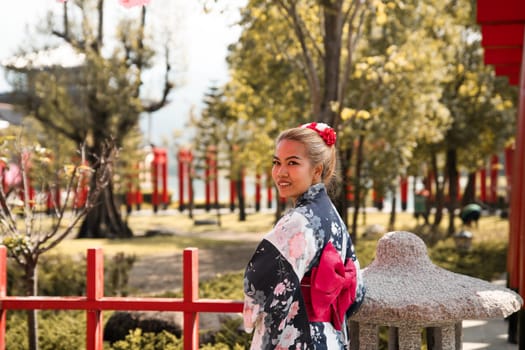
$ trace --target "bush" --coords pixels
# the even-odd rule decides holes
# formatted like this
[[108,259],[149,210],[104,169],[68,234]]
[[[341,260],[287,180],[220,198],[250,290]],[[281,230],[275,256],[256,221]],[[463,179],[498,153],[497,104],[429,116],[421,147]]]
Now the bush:
[[[86,261],[84,257],[74,258],[68,255],[62,254],[49,254],[40,256],[38,268],[38,294],[48,296],[77,296],[84,295],[86,287]],[[128,281],[130,272],[136,260],[136,255],[127,255],[123,252],[119,252],[112,257],[105,259],[105,294],[108,296],[123,295],[127,295],[129,291]],[[13,260],[9,260],[8,267],[8,285],[7,287],[9,295],[26,295],[23,277],[23,269]]]
[[[38,313],[39,331],[39,349],[44,350],[69,350],[85,349],[85,311],[42,311]],[[10,311],[7,316],[6,337],[6,349],[15,350],[25,350],[28,348],[26,312],[21,311]]]
[[[38,295],[55,296],[79,296],[85,294],[86,284],[86,260],[81,258],[75,259],[68,255],[54,254],[49,254],[40,256],[38,275],[39,279],[38,290]],[[85,348],[85,332],[86,326],[85,311],[61,311],[45,310],[38,312],[39,336],[39,348],[43,350],[70,349],[75,350]],[[124,253],[120,253],[105,263],[105,285],[106,295],[125,294],[128,288],[128,275],[135,260],[135,256],[125,256]],[[6,338],[6,348],[12,350],[24,350],[28,348],[28,337],[26,312],[20,311],[9,311],[7,315]],[[26,295],[24,285],[22,268],[11,259],[8,264],[8,295]],[[104,313],[105,317],[110,313]]]
[[148,332],[143,334],[141,329],[135,329],[134,331],[130,331],[130,333],[125,340],[121,340],[116,342],[110,346],[110,350],[179,350],[183,349],[183,345],[182,340],[170,333],[165,331],[157,334]]
[[452,240],[442,241],[429,251],[430,258],[435,264],[446,269],[454,272],[489,281],[499,278],[506,270],[507,254],[508,246],[506,242],[496,241],[485,241],[473,245],[469,252],[462,253],[458,252]]

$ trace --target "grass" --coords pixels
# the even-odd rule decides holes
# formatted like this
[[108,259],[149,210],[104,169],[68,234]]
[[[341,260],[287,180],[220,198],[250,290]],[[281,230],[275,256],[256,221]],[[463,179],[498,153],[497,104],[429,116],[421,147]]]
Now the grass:
[[[60,253],[73,255],[82,254],[89,248],[102,248],[107,255],[113,255],[121,251],[139,256],[146,255],[171,253],[188,247],[207,248],[219,248],[224,245],[236,244],[236,241],[222,239],[221,235],[225,233],[231,234],[240,233],[257,233],[266,232],[271,229],[274,219],[274,214],[268,213],[262,213],[247,215],[247,220],[243,222],[238,222],[238,214],[221,214],[221,228],[217,225],[195,225],[193,220],[185,213],[173,212],[166,214],[161,212],[157,214],[145,215],[131,215],[127,218],[129,226],[135,234],[134,238],[124,239],[66,239],[57,246],[56,251]],[[171,232],[174,235],[155,235],[148,237],[144,235],[149,231]],[[193,216],[197,220],[217,218],[211,214],[201,214]],[[201,237],[204,233],[207,237]]]
[[[186,212],[182,213],[175,211],[161,212],[149,215],[133,213],[127,217],[128,224],[135,234],[134,238],[126,239],[68,239],[60,243],[57,248],[58,252],[69,254],[84,254],[87,248],[101,247],[105,254],[112,255],[122,251],[139,256],[157,254],[166,254],[181,250],[187,247],[208,248],[219,248],[227,244],[244,243],[240,240],[224,239],[224,235],[232,236],[238,233],[251,234],[268,232],[272,228],[275,218],[274,212],[265,212],[248,214],[245,222],[239,222],[237,213],[229,213],[221,215],[221,226],[215,225],[195,225],[193,220],[189,218]],[[356,245],[363,268],[372,261],[378,237],[364,238],[363,234],[368,226],[375,225],[388,227],[389,213],[385,212],[370,212],[360,216],[358,223],[358,237]],[[506,244],[508,237],[508,220],[493,215],[482,217],[478,226],[469,229],[473,234],[473,245],[486,245],[492,242],[498,244]],[[411,213],[401,212],[396,214],[396,225],[395,230],[402,230],[416,233],[422,230]],[[199,220],[217,219],[213,211],[209,213],[202,213],[194,215],[194,219]],[[175,234],[146,237],[145,233],[151,230],[167,231]],[[445,214],[440,230],[445,233],[448,218]],[[453,245],[452,237],[440,243]],[[456,225],[456,232],[461,228],[461,222],[457,218]]]

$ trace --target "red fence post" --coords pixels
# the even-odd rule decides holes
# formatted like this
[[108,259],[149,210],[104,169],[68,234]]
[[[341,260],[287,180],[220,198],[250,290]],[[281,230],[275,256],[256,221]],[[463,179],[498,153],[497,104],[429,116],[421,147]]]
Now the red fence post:
[[[86,293],[87,301],[95,301],[103,297],[104,291],[104,262],[102,250],[101,248],[93,248],[88,249],[87,264],[87,273],[86,271],[87,282]],[[86,350],[103,350],[103,322],[102,311],[99,309],[87,309]]]
[[[7,294],[7,250],[5,246],[0,246],[0,297],[4,298]],[[6,314],[7,310],[2,308],[0,311],[0,350],[5,350],[5,344],[6,322]]]
[[[183,254],[183,302],[191,305],[198,300],[198,273],[199,269],[198,260],[198,248],[185,248]],[[184,311],[183,334],[184,350],[197,350],[199,347],[199,336],[198,332],[199,326],[199,316],[197,312],[193,311]]]

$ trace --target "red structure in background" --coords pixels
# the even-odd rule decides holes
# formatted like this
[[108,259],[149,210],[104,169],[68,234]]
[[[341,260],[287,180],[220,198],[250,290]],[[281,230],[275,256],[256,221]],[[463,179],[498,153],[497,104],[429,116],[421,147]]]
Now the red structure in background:
[[429,201],[433,201],[434,199],[433,189],[434,185],[435,175],[435,171],[431,170],[429,170],[426,177],[423,179],[424,189],[429,192],[428,193],[428,197]]
[[[510,199],[508,267],[509,279],[509,287],[518,291],[521,296],[525,298],[525,187],[523,183],[525,176],[525,56],[524,48],[525,12],[525,1],[521,0],[477,0],[477,22],[481,25],[482,43],[484,50],[484,64],[494,65],[496,75],[507,76],[510,84],[520,86],[519,94],[516,138],[512,166]],[[519,322],[520,349],[525,348],[525,322]],[[520,314],[522,321],[525,321],[522,310]],[[509,340],[511,336],[511,327],[509,323]]]
[[255,208],[256,212],[259,212],[261,208],[261,174],[259,173],[256,174],[255,185]]
[[140,174],[142,170],[140,162],[135,165],[135,172],[136,176],[134,176],[129,180],[128,187],[128,192],[126,195],[126,203],[128,208],[128,212],[131,211],[132,206],[135,205],[138,211],[140,209],[145,198],[142,196],[142,190],[140,187],[141,178]]
[[191,180],[191,172],[193,157],[191,149],[181,148],[178,153],[177,160],[178,158],[178,167],[179,189],[179,210],[182,211],[185,209],[186,202],[185,201],[185,187],[189,188],[188,189],[188,203],[190,202],[193,195],[192,191]]
[[499,162],[499,158],[496,154],[491,157],[490,166],[490,185],[488,203],[495,206],[498,202],[498,175],[500,166]]
[[401,203],[401,207],[402,211],[406,211],[408,206],[408,176],[404,176],[400,178],[400,191]]
[[239,190],[242,197],[245,198],[246,193],[245,190],[245,174],[244,169],[241,169],[239,173],[240,178],[238,179],[230,179],[230,210],[232,213],[235,209],[236,203],[236,199],[239,194],[238,191]]
[[267,197],[267,208],[270,209],[272,208],[273,196],[273,181],[271,173],[271,168],[267,173],[266,177]]
[[237,194],[236,187],[236,183],[234,179],[230,179],[230,210],[232,213],[235,209],[235,201]]
[[126,195],[126,205],[128,213],[132,211],[133,204],[135,205],[137,210],[140,210],[143,202],[143,197],[140,184],[140,175],[141,167],[139,163],[135,167],[135,173],[128,177],[128,189]]
[[[510,189],[511,191],[510,185],[512,181],[513,158],[514,156],[514,148],[512,147],[507,147],[505,148],[504,157],[505,165],[506,189],[507,196],[510,197]],[[507,200],[508,202],[508,197]]]
[[218,187],[218,177],[217,154],[217,150],[216,146],[209,146],[206,153],[206,161],[204,179],[205,177],[205,210],[209,211],[211,207],[211,198],[213,197],[214,202],[214,206],[217,208],[219,204]]
[[[498,155],[493,155],[490,159],[488,172],[487,169],[487,163],[478,171],[480,183],[479,186],[479,200],[484,203],[495,207],[498,203],[498,181],[500,165]],[[490,180],[490,185],[488,185],[487,173]],[[508,168],[509,164],[505,164],[505,167]]]
[[[151,166],[152,176],[152,199],[153,211],[157,212],[160,204],[162,204],[163,208],[166,209],[169,202],[168,194],[167,177],[167,153],[165,149],[156,147],[153,147],[153,158]],[[159,183],[162,187],[162,189],[159,193]]]
[[49,214],[54,210],[58,210],[59,207],[60,209],[61,201],[61,193],[60,189],[57,185],[56,187],[48,189],[47,193],[46,206],[47,214]]
[[480,182],[480,193],[479,198],[481,202],[486,203],[487,201],[487,190],[486,192],[487,186],[487,177],[486,179],[487,172],[484,164],[484,167],[479,170]]
[[86,289],[86,296],[61,297],[55,296],[47,297],[39,296],[29,297],[7,296],[7,248],[0,245],[0,350],[5,350],[6,318],[6,310],[86,310],[86,350],[103,350],[103,310],[148,311],[175,311],[183,313],[183,350],[197,350],[199,346],[199,312],[228,313],[242,313],[243,301],[225,300],[198,299],[199,275],[198,250],[194,248],[186,248],[183,252],[183,298],[134,298],[104,297],[104,257],[100,248],[88,249],[87,254]]

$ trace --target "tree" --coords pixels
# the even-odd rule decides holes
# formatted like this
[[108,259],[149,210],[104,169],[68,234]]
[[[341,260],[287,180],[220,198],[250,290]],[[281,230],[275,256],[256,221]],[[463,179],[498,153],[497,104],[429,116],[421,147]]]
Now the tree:
[[[234,181],[239,209],[239,221],[246,221],[245,201],[242,181],[249,170],[247,164],[256,172],[260,172],[264,168],[262,164],[268,164],[267,158],[273,144],[267,135],[261,132],[264,127],[266,119],[259,117],[258,110],[252,109],[259,107],[252,104],[243,104],[246,99],[246,87],[238,85],[234,79],[221,89],[217,88],[211,88],[205,99],[206,106],[199,118],[194,119],[191,124],[197,128],[195,149],[201,149],[200,153],[205,154],[205,147],[216,146],[218,156],[223,168],[228,168],[230,181]],[[256,136],[258,142],[252,142]],[[260,154],[264,154],[263,159]],[[247,94],[251,95],[251,91]]]
[[[463,50],[469,33],[475,36],[476,31],[469,28],[470,2],[409,1],[397,2],[370,1],[357,4],[350,1],[255,1],[249,1],[243,12],[241,23],[244,29],[238,43],[231,45],[228,60],[233,72],[230,88],[235,89],[232,105],[239,104],[251,112],[251,120],[247,123],[256,134],[276,135],[283,127],[296,125],[321,115],[334,117],[337,125],[340,172],[342,176],[342,190],[336,200],[340,214],[346,220],[348,194],[345,190],[351,185],[353,193],[354,214],[351,235],[356,237],[357,215],[371,183],[394,197],[401,176],[420,175],[424,167],[431,168],[434,157],[420,157],[420,150],[438,151],[454,121],[451,106],[446,98],[447,85],[457,77],[456,63],[459,57],[455,53]],[[340,64],[323,65],[337,56]],[[336,23],[330,35],[326,29],[330,22]],[[337,98],[327,91],[334,91],[334,86],[339,86]],[[344,30],[340,30],[338,19],[344,19]],[[320,110],[329,105],[331,112],[324,114]],[[395,224],[394,205],[390,224]],[[259,126],[259,119],[266,122]],[[337,41],[340,33],[343,40]],[[332,98],[323,100],[329,94]]]
[[[139,118],[142,111],[150,113],[158,110],[167,104],[167,97],[173,86],[170,77],[171,67],[168,46],[166,48],[164,84],[161,95],[157,100],[146,101],[140,98],[144,84],[142,76],[147,69],[152,67],[155,53],[148,45],[146,29],[146,7],[141,8],[139,18],[124,20],[119,23],[114,41],[110,41],[105,37],[104,26],[105,11],[104,0],[75,1],[63,3],[62,25],[50,20],[49,32],[56,39],[73,48],[83,60],[81,64],[71,69],[60,67],[49,67],[43,71],[34,69],[29,65],[20,69],[13,65],[6,67],[14,73],[25,78],[17,80],[22,84],[14,84],[17,90],[24,93],[26,97],[25,106],[32,116],[43,124],[48,130],[65,136],[77,144],[86,144],[87,155],[100,154],[105,140],[112,137],[118,146],[122,146],[125,138],[133,130],[137,128]],[[104,201],[86,216],[80,228],[78,237],[129,237],[133,233],[122,218],[115,198],[112,179],[101,195]],[[88,157],[88,164],[97,164],[96,159]]]
[[[7,247],[9,255],[22,268],[26,291],[26,295],[33,296],[37,295],[38,276],[37,269],[38,260],[42,255],[55,247],[66,238],[79,222],[83,218],[94,208],[99,205],[100,194],[111,181],[113,168],[118,149],[109,141],[101,145],[101,154],[90,156],[97,161],[89,166],[85,165],[85,150],[81,148],[77,163],[58,164],[52,152],[38,145],[26,146],[20,140],[11,148],[9,138],[4,137],[2,141],[2,171],[0,175],[0,183],[7,185],[0,187],[0,230],[3,244]],[[38,332],[36,310],[28,310],[28,341],[30,350],[38,350]],[[82,207],[73,208],[80,189],[86,179],[91,179],[92,188]],[[49,215],[48,220],[41,220],[41,212],[47,207]],[[16,181],[6,182],[8,174],[14,175]]]
[[[441,101],[450,112],[453,121],[447,129],[443,139],[423,145],[420,149],[427,152],[431,171],[435,174],[434,179],[436,191],[436,213],[433,224],[433,230],[436,231],[443,217],[442,212],[446,205],[449,221],[447,233],[450,237],[455,231],[455,214],[459,206],[458,200],[459,194],[458,181],[461,168],[465,169],[470,173],[475,172],[488,157],[501,151],[514,133],[515,114],[511,90],[501,80],[496,78],[492,69],[483,64],[483,53],[480,42],[481,38],[478,27],[475,23],[475,5],[473,1],[465,0],[447,4],[444,9],[450,19],[450,29],[444,33],[443,40],[449,43],[446,59],[446,65],[450,70],[449,78],[442,81],[443,92]],[[445,186],[448,185],[448,200],[445,204]]]
[[[362,43],[354,52],[354,66],[349,84],[353,88],[348,92],[342,111],[342,136],[346,139],[340,144],[349,157],[354,156],[354,169],[351,173],[353,189],[354,209],[351,231],[355,236],[358,215],[370,183],[380,191],[380,197],[390,192],[394,201],[399,177],[406,176],[417,143],[426,140],[440,140],[450,122],[450,114],[440,101],[442,88],[438,82],[447,78],[443,55],[439,54],[447,44],[434,32],[437,23],[447,23],[448,18],[440,12],[441,7],[431,1],[409,1],[402,4],[394,2],[376,5],[376,14],[364,17]],[[392,206],[390,225],[394,226],[395,206]]]
[[[235,96],[235,104],[242,104],[253,113],[249,117],[256,122],[246,121],[258,135],[269,135],[272,139],[286,126],[295,126],[311,120],[326,122],[337,129],[340,111],[333,106],[343,106],[342,99],[348,86],[349,73],[360,25],[359,17],[371,8],[370,2],[351,1],[249,1],[245,9],[240,23],[245,28],[238,43],[231,46],[228,61],[233,69],[232,87],[240,90]],[[339,207],[341,215],[346,216],[346,207]],[[270,155],[267,150],[260,149],[265,153],[264,158],[269,159]]]

